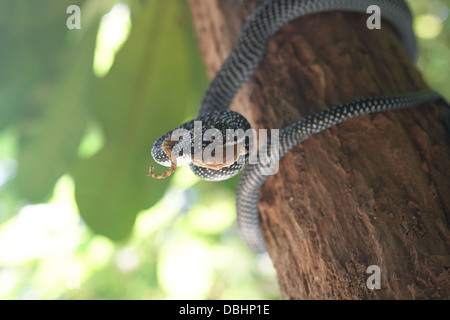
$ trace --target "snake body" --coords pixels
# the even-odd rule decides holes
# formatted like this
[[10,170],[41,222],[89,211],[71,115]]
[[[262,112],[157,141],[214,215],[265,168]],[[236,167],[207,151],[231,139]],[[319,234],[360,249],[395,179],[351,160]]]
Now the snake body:
[[[197,118],[184,124],[160,137],[152,146],[152,155],[156,162],[165,166],[174,166],[169,153],[163,151],[163,144],[178,130],[182,129],[192,134],[181,139],[173,148],[176,155],[176,164],[180,165],[188,163],[195,174],[201,178],[208,180],[224,180],[236,175],[245,167],[237,191],[237,203],[238,223],[242,238],[251,249],[257,252],[265,251],[264,240],[260,227],[260,217],[257,205],[259,188],[268,177],[262,173],[263,167],[259,164],[247,164],[250,156],[248,153],[242,153],[234,164],[219,169],[193,164],[191,155],[180,150],[185,146],[193,154],[208,145],[195,143],[192,138],[195,120],[202,121],[202,134],[209,128],[218,128],[225,135],[225,129],[247,129],[251,127],[243,116],[228,109],[236,94],[253,73],[264,56],[268,39],[272,36],[286,23],[296,18],[315,13],[338,11],[366,13],[367,8],[372,5],[380,6],[382,17],[392,25],[410,58],[416,60],[416,44],[412,26],[412,18],[409,8],[403,0],[265,0],[252,14],[242,29],[239,38],[222,66],[210,84],[201,103]],[[304,140],[310,135],[324,130],[347,119],[363,114],[405,108],[440,99],[439,95],[431,91],[420,91],[401,95],[366,98],[339,105],[309,116],[281,130],[277,143],[280,158],[286,154],[291,148]],[[274,142],[269,141],[266,147],[271,147]],[[223,140],[228,144],[234,141]]]

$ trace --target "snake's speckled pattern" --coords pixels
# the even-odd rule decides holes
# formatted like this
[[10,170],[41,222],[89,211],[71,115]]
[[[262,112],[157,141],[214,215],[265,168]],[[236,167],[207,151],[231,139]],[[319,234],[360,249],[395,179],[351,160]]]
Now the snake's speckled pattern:
[[[282,25],[298,17],[314,13],[334,11],[344,11],[366,13],[368,6],[375,5],[380,7],[382,17],[394,27],[406,51],[413,61],[416,57],[416,44],[412,26],[412,18],[408,7],[403,0],[267,0],[256,9],[243,28],[237,42],[208,88],[201,103],[197,119],[203,122],[204,127],[203,132],[209,127],[232,128],[249,128],[248,122],[243,116],[228,109],[237,92],[253,73],[264,55],[268,38],[275,34]],[[381,97],[362,99],[328,109],[308,117],[281,130],[279,147],[281,157],[294,146],[304,140],[310,135],[324,130],[347,119],[363,114],[404,108],[439,99],[439,95],[429,90],[389,97]],[[264,241],[260,227],[260,219],[257,205],[259,188],[268,176],[262,175],[260,165],[247,165],[241,178],[237,192],[237,204],[238,220],[242,238],[250,248],[257,252],[265,251]],[[177,165],[189,163],[195,174],[206,180],[222,180],[233,176],[240,172],[245,165],[237,164],[218,170],[196,166],[191,163],[188,154],[177,158]],[[152,155],[157,163],[171,167],[171,162],[162,149],[162,144],[172,133],[175,129],[160,137],[152,146]],[[192,130],[194,126],[192,120],[177,128]],[[191,141],[180,139],[181,143],[189,144],[194,147]]]

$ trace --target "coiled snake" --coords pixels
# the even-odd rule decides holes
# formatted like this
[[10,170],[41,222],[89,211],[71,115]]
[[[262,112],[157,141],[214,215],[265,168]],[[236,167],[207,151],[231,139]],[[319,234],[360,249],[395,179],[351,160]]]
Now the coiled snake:
[[[409,9],[404,0],[267,0],[254,11],[241,31],[240,35],[230,54],[209,86],[201,103],[197,118],[178,127],[161,136],[153,145],[151,153],[157,163],[172,168],[163,175],[155,175],[151,166],[149,174],[156,178],[163,178],[171,174],[177,166],[189,163],[194,173],[201,178],[208,180],[224,180],[236,175],[245,167],[237,189],[237,208],[239,229],[243,239],[250,248],[257,252],[265,251],[264,240],[260,227],[260,217],[257,204],[259,188],[268,177],[264,172],[267,168],[259,162],[248,165],[250,156],[249,141],[240,140],[235,136],[228,137],[227,130],[246,130],[251,127],[243,116],[228,109],[237,92],[252,74],[265,54],[265,49],[268,38],[275,34],[280,27],[291,20],[308,14],[333,11],[345,11],[365,13],[369,6],[376,5],[381,9],[382,17],[393,26],[406,51],[412,59],[416,59],[416,44],[412,26],[412,17]],[[363,114],[405,108],[440,99],[439,95],[432,91],[420,91],[401,95],[366,98],[336,106],[309,116],[281,130],[277,141],[270,140],[265,147],[269,150],[275,146],[279,152],[278,160],[282,157],[293,147],[313,134],[324,130],[347,119]],[[203,151],[219,140],[224,146],[231,147],[235,154],[232,161],[208,161],[200,156]],[[205,138],[208,129],[219,130],[219,136]],[[194,121],[201,121],[201,126],[196,128]],[[204,138],[195,139],[196,134]],[[176,137],[171,134],[179,133]]]

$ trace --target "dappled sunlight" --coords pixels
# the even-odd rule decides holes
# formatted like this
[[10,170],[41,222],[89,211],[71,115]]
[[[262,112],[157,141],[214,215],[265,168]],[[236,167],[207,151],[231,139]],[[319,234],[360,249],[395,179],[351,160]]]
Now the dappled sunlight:
[[85,134],[78,148],[78,156],[83,159],[88,158],[92,156],[96,153],[103,147],[105,143],[105,139],[104,134],[99,125],[93,122],[88,126]]
[[28,262],[33,259],[53,256],[72,255],[77,247],[79,239],[80,227],[80,219],[75,209],[73,200],[67,199],[66,195],[72,191],[73,183],[68,177],[62,177],[55,187],[55,197],[47,204],[25,205],[20,211],[18,215],[12,218],[1,226],[0,231],[0,263],[4,265],[15,265]]
[[[4,266],[7,274],[13,272],[15,283],[5,294],[4,298],[32,298],[47,298],[63,292],[67,289],[66,285],[69,271],[74,267],[74,255],[78,247],[81,235],[85,229],[77,212],[73,196],[73,180],[68,176],[64,176],[56,183],[54,195],[48,203],[23,206],[18,215],[10,219],[0,227],[0,265]],[[31,276],[32,281],[27,289],[23,289],[24,280]],[[15,296],[7,296],[13,292],[16,288]],[[7,268],[15,268],[14,272]]]
[[102,17],[97,37],[97,42],[95,51],[93,68],[94,72],[98,77],[102,77],[106,75],[113,64],[115,55],[126,40],[130,32],[131,28],[130,11],[128,6],[123,3],[119,3],[114,5],[110,12]]
[[414,28],[417,36],[424,39],[431,39],[437,37],[441,32],[443,28],[443,24],[439,17],[435,15],[429,14],[424,15],[420,15],[414,19]]
[[130,272],[137,269],[138,268],[140,263],[140,259],[138,254],[134,248],[130,247],[125,247],[118,250],[117,251],[115,255],[115,262],[117,267],[123,272]]
[[259,254],[257,258],[257,266],[260,273],[266,277],[271,278],[276,276],[276,271],[268,254],[266,253],[262,253],[264,254]]
[[[126,243],[115,243],[102,235],[93,235],[79,216],[74,198],[74,182],[68,174],[58,180],[52,197],[47,203],[24,206],[17,215],[0,226],[0,262],[1,298],[29,299],[76,298],[94,298],[91,281],[100,272],[106,278],[118,273],[124,275],[116,279],[119,287],[129,274],[138,279],[153,269],[148,264],[154,264],[154,277],[157,282],[146,290],[144,280],[141,294],[151,299],[190,299],[246,297],[263,298],[256,289],[256,279],[251,275],[256,272],[270,281],[272,289],[276,293],[275,274],[270,272],[270,260],[253,259],[254,255],[245,248],[234,227],[235,219],[233,192],[224,191],[203,193],[206,197],[199,197],[191,184],[179,178],[176,174],[164,197],[153,207],[139,213],[132,237]],[[245,291],[231,289],[235,286],[242,287],[248,287]],[[212,198],[214,193],[219,199]],[[234,270],[231,276],[228,270]]]
[[0,190],[7,181],[13,179],[15,176],[17,169],[17,162],[15,159],[9,158],[5,158],[7,159],[0,160]]
[[211,263],[211,250],[204,242],[193,239],[184,239],[180,241],[174,240],[165,244],[158,265],[158,281],[162,288],[166,293],[168,299],[203,299],[207,298],[207,294],[213,282],[213,271]]
[[234,195],[230,193],[219,194],[215,195],[215,201],[208,206],[202,205],[198,205],[192,208],[187,218],[187,222],[189,227],[199,232],[207,234],[218,234],[227,230],[236,222],[236,210],[233,202],[234,198]]

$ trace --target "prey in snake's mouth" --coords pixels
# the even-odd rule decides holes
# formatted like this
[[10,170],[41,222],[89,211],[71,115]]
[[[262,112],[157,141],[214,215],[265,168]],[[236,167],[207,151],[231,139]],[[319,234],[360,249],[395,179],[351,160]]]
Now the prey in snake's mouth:
[[[214,170],[218,170],[229,167],[238,161],[239,157],[248,153],[248,152],[244,145],[236,141],[224,143],[222,147],[221,158],[217,159],[215,149],[211,151],[211,158],[205,157],[203,153],[204,149],[203,149],[196,153],[192,153],[191,159],[193,164],[200,167],[213,169]],[[227,161],[227,156],[229,153],[231,149],[233,157],[231,161]]]
[[150,176],[156,179],[163,179],[168,177],[172,175],[177,167],[176,160],[177,159],[173,160],[171,156],[173,147],[179,142],[177,141],[173,141],[169,138],[168,138],[163,142],[162,147],[162,149],[171,161],[171,165],[168,171],[165,172],[161,174],[155,174],[154,172],[154,168],[152,165],[149,169],[149,172],[147,176]]
[[[215,139],[211,139],[207,143],[203,143],[201,149],[195,152],[194,143],[191,146],[191,160],[193,164],[200,167],[218,170],[229,167],[236,163],[240,157],[246,155],[248,151],[245,146],[243,139],[235,139],[234,141],[230,141],[218,146],[211,151],[210,155],[205,156],[204,152],[206,147],[212,143]],[[172,175],[177,167],[176,158],[172,160],[172,150],[179,141],[173,141],[169,138],[165,139],[162,145],[162,149],[167,156],[171,161],[171,166],[166,172],[159,174],[154,173],[154,166],[150,167],[148,175],[156,179],[163,179]],[[232,156],[231,161],[229,155],[231,151]],[[216,157],[216,150],[219,151]]]

